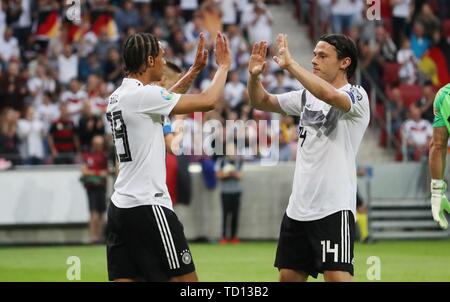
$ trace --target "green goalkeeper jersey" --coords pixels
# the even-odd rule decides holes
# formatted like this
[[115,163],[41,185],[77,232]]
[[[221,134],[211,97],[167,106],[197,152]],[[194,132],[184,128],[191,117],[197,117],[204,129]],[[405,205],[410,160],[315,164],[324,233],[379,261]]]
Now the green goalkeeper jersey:
[[438,127],[447,127],[448,132],[450,133],[450,83],[441,89],[437,94],[434,103],[434,112],[435,118],[433,123],[433,127],[437,128]]

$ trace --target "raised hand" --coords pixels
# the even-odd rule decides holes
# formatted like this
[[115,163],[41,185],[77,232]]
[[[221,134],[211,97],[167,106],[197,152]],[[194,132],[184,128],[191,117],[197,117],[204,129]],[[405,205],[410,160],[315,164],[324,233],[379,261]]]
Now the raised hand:
[[205,38],[204,33],[200,33],[197,49],[195,60],[193,66],[192,64],[192,69],[193,69],[198,72],[200,72],[206,65],[208,58],[208,51],[205,47]]
[[278,64],[280,68],[285,69],[293,62],[293,60],[288,48],[288,44],[287,35],[283,34],[279,34],[276,41],[278,51],[276,56],[273,57],[274,61]]
[[228,39],[220,32],[219,31],[216,38],[215,49],[216,62],[219,67],[222,68],[229,70],[231,66],[231,51],[229,47]]
[[266,59],[268,46],[267,42],[262,41],[264,42],[259,42],[254,44],[249,62],[248,68],[251,75],[256,76],[260,75],[264,70],[266,66]]

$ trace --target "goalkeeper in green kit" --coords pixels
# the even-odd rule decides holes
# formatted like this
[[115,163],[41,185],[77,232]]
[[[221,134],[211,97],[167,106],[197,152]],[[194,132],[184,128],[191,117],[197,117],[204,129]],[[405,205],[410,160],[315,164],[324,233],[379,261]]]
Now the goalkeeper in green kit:
[[432,180],[431,183],[431,203],[433,219],[438,222],[441,228],[446,229],[448,228],[448,222],[445,216],[445,211],[450,214],[450,204],[445,194],[447,188],[447,184],[444,180],[444,175],[446,160],[448,141],[450,130],[450,82],[437,93],[434,103],[434,111],[435,117],[433,125],[433,135],[430,148],[429,161],[430,171]]

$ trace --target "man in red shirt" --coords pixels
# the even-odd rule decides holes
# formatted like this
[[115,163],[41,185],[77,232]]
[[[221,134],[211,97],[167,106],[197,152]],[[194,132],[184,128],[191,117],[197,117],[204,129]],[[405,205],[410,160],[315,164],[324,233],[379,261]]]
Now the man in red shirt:
[[78,138],[76,134],[76,129],[74,124],[70,117],[66,103],[62,103],[60,106],[60,118],[52,123],[51,127],[49,131],[49,136],[48,140],[54,163],[57,164],[72,164],[75,162],[75,158],[76,154],[80,148]]
[[108,173],[107,164],[107,154],[106,154],[104,137],[100,135],[95,135],[92,140],[92,146],[91,151],[83,153],[82,180],[86,189],[89,201],[90,219],[89,225],[91,242],[94,243],[98,243],[102,242],[102,234],[104,222],[103,215],[106,209],[106,181]]

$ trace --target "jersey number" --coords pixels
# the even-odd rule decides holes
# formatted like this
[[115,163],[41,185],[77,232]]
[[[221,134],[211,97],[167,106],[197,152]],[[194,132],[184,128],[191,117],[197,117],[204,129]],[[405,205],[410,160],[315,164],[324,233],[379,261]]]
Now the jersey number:
[[333,249],[331,246],[331,242],[328,240],[324,241],[321,241],[322,249],[322,262],[325,263],[326,261],[326,254],[333,254],[334,257],[333,258],[334,262],[338,262],[338,244],[334,244]]
[[107,118],[110,124],[112,130],[114,142],[121,138],[123,145],[124,153],[119,154],[116,147],[117,154],[120,162],[122,163],[127,162],[131,162],[132,160],[128,139],[126,126],[123,119],[122,112],[120,111],[116,111],[111,113],[111,112],[107,113]]
[[301,142],[301,146],[302,148],[305,141],[307,136],[307,132],[305,128],[304,127],[300,127],[299,130],[299,138],[303,139],[302,144]]

